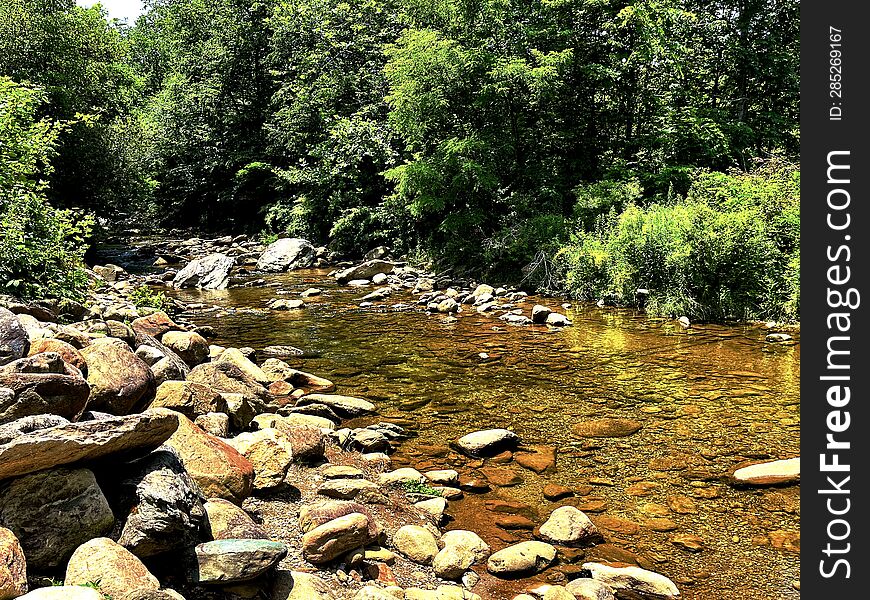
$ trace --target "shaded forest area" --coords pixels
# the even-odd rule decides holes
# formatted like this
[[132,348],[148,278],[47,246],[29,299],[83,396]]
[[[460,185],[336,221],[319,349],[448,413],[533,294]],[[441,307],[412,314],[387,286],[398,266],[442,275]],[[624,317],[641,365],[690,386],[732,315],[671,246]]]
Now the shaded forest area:
[[308,238],[351,257],[383,244],[413,260],[589,299],[631,305],[639,288],[649,290],[647,308],[651,313],[709,320],[799,318],[799,1],[789,0],[148,0],[146,13],[132,25],[108,21],[100,7],[82,9],[71,0],[0,0],[0,287],[20,297],[80,295],[88,282],[79,266],[95,218],[149,225]]

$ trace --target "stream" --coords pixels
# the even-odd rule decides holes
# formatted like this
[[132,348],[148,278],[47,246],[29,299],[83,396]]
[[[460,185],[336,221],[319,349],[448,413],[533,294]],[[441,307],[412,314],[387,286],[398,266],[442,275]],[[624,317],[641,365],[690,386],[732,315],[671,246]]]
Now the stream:
[[[259,349],[269,345],[291,345],[305,350],[306,356],[287,361],[293,366],[335,380],[339,393],[367,398],[379,407],[379,419],[397,422],[416,433],[393,454],[394,467],[451,468],[444,451],[447,443],[475,430],[505,427],[520,435],[524,445],[546,444],[558,448],[557,470],[541,475],[512,463],[504,466],[518,476],[510,485],[450,503],[450,527],[477,531],[495,550],[533,535],[531,531],[498,528],[493,499],[529,505],[520,512],[539,525],[558,504],[570,503],[587,512],[603,532],[606,542],[587,549],[575,568],[586,559],[634,562],[672,577],[687,600],[764,600],[800,598],[793,584],[799,579],[799,487],[735,489],[721,477],[742,460],[799,456],[799,384],[800,344],[767,344],[764,327],[695,325],[685,330],[671,320],[652,319],[636,311],[582,305],[566,310],[574,325],[559,331],[542,326],[514,327],[468,307],[453,320],[423,312],[409,293],[398,293],[371,307],[359,308],[360,298],[373,288],[340,288],[324,270],[302,270],[267,278],[267,285],[218,291],[170,290],[168,294],[188,302],[202,302],[209,308],[183,313],[186,320],[216,329],[212,343]],[[574,424],[603,417],[631,419],[643,423],[637,434],[615,438],[579,438],[571,433]],[[502,581],[485,575],[473,591],[492,600],[509,599],[530,581]],[[295,298],[310,286],[324,290],[302,310],[270,311],[264,305],[276,297]],[[543,499],[543,486],[554,483],[572,488],[578,495],[558,503]],[[531,297],[523,305],[525,314],[537,302],[557,308],[563,300]],[[543,582],[559,580],[553,569],[537,577]],[[691,538],[691,548],[673,543],[676,535]],[[474,465],[455,460],[456,468],[466,475]],[[399,301],[413,305],[412,310],[391,310]]]

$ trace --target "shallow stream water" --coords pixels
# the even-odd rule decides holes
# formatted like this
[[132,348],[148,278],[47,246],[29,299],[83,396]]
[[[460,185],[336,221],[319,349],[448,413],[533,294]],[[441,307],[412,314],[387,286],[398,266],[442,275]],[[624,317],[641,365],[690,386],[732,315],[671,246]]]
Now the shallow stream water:
[[[728,469],[745,460],[799,455],[799,345],[765,344],[765,329],[753,326],[693,326],[685,331],[671,321],[651,319],[635,311],[583,306],[566,311],[575,325],[560,331],[541,326],[512,327],[490,315],[480,315],[467,307],[454,323],[418,310],[398,312],[388,308],[398,302],[415,303],[415,296],[399,293],[373,307],[359,309],[359,298],[370,290],[339,287],[323,271],[309,270],[268,278],[267,285],[214,292],[172,291],[179,298],[221,308],[185,313],[190,321],[216,328],[215,344],[261,348],[270,345],[290,345],[305,349],[307,357],[290,360],[292,365],[334,380],[340,393],[368,398],[379,406],[380,419],[397,421],[417,433],[394,454],[394,464],[446,469],[449,465],[431,453],[468,432],[501,426],[519,433],[525,445],[546,444],[558,448],[557,470],[542,476],[513,464],[507,466],[523,478],[522,483],[451,503],[451,528],[475,529],[496,549],[532,535],[527,531],[505,531],[493,525],[498,514],[487,511],[483,503],[494,498],[526,503],[532,520],[540,525],[557,505],[542,498],[543,485],[556,482],[582,493],[569,501],[587,512],[603,531],[607,543],[585,550],[586,559],[631,560],[673,578],[686,599],[725,600],[766,600],[799,598],[792,583],[799,579],[799,487],[737,490],[721,480]],[[622,438],[577,438],[570,432],[573,424],[600,417],[619,417],[643,422],[638,433]],[[491,600],[509,599],[530,582],[503,582],[486,576],[474,591]],[[304,311],[268,311],[264,305],[275,297],[295,297],[309,286],[323,289],[323,295],[308,299]],[[678,533],[699,536],[702,549],[695,553],[671,542]],[[677,528],[672,531],[653,531],[650,518],[669,518]],[[536,301],[558,308],[559,299],[529,298],[523,305],[526,315]],[[559,574],[544,573],[540,581],[558,581]]]

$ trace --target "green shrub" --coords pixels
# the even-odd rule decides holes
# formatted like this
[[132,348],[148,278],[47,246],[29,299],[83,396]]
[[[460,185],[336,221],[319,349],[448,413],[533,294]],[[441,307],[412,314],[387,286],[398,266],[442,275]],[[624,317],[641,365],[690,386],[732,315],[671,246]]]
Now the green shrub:
[[0,290],[24,298],[53,297],[80,299],[87,289],[88,281],[82,261],[93,222],[90,216],[52,208],[48,203],[45,196],[58,136],[64,125],[37,118],[37,111],[45,96],[38,88],[16,83],[5,77],[0,77]]
[[419,494],[439,497],[443,494],[438,490],[426,484],[415,481],[402,481],[401,486],[406,493],[413,494]]
[[633,304],[638,287],[650,290],[647,310],[654,314],[674,316],[683,315],[702,320],[795,319],[799,317],[799,172],[797,167],[774,161],[751,173],[698,173],[686,198],[670,204],[655,203],[645,208],[630,204],[619,215],[614,211],[591,232],[578,231],[558,254],[558,261],[565,269],[567,287],[579,298],[594,299],[607,296],[623,304]]
[[169,307],[170,302],[163,292],[153,290],[146,285],[141,285],[132,292],[130,299],[136,307],[148,307],[160,310],[164,310]]

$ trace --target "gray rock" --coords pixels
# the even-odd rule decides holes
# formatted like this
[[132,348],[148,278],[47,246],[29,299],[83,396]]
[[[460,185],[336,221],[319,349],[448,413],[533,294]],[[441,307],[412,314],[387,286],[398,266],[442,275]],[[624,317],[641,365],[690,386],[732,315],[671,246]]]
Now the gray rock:
[[13,532],[19,540],[27,558],[27,566],[34,571],[45,570],[64,565],[75,549],[86,541],[106,534],[112,529],[114,518],[111,508],[99,487],[92,471],[85,469],[70,469],[60,468],[41,471],[12,480],[0,488],[0,524]]
[[68,420],[60,416],[49,414],[43,414],[24,417],[0,426],[0,445],[6,444],[21,435],[56,426],[69,424]]
[[[187,473],[175,452],[166,446],[124,467],[124,476],[118,484],[118,493],[121,499],[121,505],[115,512],[129,515],[122,529],[118,542],[138,557],[143,558],[194,545],[198,542],[205,517],[199,489]],[[108,477],[103,489],[110,489],[112,477]]]
[[271,569],[287,555],[288,550],[285,544],[268,540],[240,540],[224,539],[201,544],[195,547],[195,564],[189,572],[189,579],[193,582],[201,584],[224,584],[251,580]]
[[194,259],[176,274],[172,282],[173,287],[180,288],[194,287],[204,289],[225,289],[229,282],[229,273],[234,263],[234,259],[222,253],[214,253],[202,258]]
[[317,494],[330,498],[342,500],[350,500],[354,498],[362,492],[368,490],[375,490],[380,489],[378,485],[364,479],[334,479],[324,482],[317,490]]
[[556,555],[555,547],[547,543],[535,541],[525,541],[507,547],[491,555],[487,563],[487,570],[492,574],[503,577],[511,577],[519,575],[533,574],[541,572],[554,562]]
[[6,308],[0,307],[0,365],[3,365],[26,356],[29,349],[30,343],[27,332],[17,316]]
[[574,596],[578,600],[617,600],[613,592],[608,586],[597,580],[586,578],[579,578],[568,582],[565,586],[566,590]]
[[518,436],[512,431],[505,429],[491,429],[474,432],[466,435],[457,440],[455,444],[458,450],[467,456],[474,457],[492,456],[501,452],[506,449],[514,448],[520,441]]
[[396,267],[395,263],[377,259],[373,260],[369,260],[361,264],[344,270],[336,274],[336,279],[339,284],[346,284],[351,281],[356,280],[371,280],[376,274],[380,273],[389,274]]
[[681,596],[677,586],[669,579],[663,575],[634,566],[622,567],[615,567],[599,563],[589,563],[581,565],[586,569],[590,571],[593,579],[606,585],[614,591],[618,597],[623,592],[633,593],[641,598],[652,600],[671,600]]
[[256,269],[268,272],[279,272],[310,267],[314,260],[316,252],[314,247],[309,241],[299,238],[282,238],[269,245],[259,258],[256,264]]

